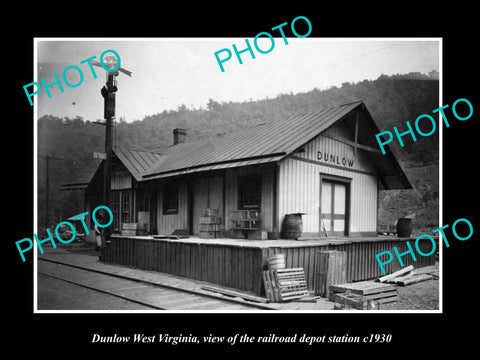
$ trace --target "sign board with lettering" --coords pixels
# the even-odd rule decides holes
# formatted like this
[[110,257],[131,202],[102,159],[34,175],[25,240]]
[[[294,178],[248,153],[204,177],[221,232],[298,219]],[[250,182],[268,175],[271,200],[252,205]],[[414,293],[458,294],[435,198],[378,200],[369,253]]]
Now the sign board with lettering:
[[107,154],[102,152],[93,152],[93,158],[95,158],[105,160],[107,159]]

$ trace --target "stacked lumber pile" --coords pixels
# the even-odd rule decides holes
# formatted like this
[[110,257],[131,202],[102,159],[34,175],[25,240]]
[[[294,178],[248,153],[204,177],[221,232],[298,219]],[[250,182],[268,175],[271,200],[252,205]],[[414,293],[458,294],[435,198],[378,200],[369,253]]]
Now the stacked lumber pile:
[[282,302],[303,297],[309,295],[306,282],[304,270],[303,268],[285,268],[281,269],[275,269],[263,271],[263,278],[265,287],[265,291],[268,299],[273,302]]
[[416,273],[412,265],[400,270],[388,275],[378,278],[377,281],[381,283],[386,283],[395,284],[401,286],[405,286],[416,283],[432,279],[435,277],[431,274],[421,273]]
[[330,300],[342,306],[334,308],[349,309],[361,309],[378,308],[380,303],[381,304],[396,302],[397,298],[397,285],[393,284],[385,284],[372,281],[364,281],[360,282],[332,285],[330,287]]

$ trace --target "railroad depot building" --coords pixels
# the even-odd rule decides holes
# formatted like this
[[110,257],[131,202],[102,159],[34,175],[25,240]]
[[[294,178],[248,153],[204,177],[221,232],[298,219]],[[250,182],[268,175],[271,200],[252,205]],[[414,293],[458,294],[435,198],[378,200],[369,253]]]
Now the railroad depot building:
[[[240,131],[197,142],[186,142],[186,130],[175,128],[173,145],[162,154],[116,148],[113,152],[110,206],[114,215],[113,230],[115,234],[102,255],[102,260],[189,277],[260,294],[263,290],[261,271],[270,255],[284,252],[288,267],[304,267],[309,289],[313,289],[317,250],[334,249],[347,251],[347,281],[362,280],[382,275],[374,254],[397,247],[405,250],[405,239],[377,237],[378,195],[380,189],[408,189],[412,187],[390,149],[386,148],[386,156],[380,152],[375,137],[379,130],[363,102],[355,102],[306,114],[298,115],[257,125]],[[88,183],[78,184],[86,188],[85,212],[102,205],[103,165],[99,167]],[[297,226],[301,218],[301,234],[286,236],[290,224]],[[179,230],[188,237],[168,240],[167,235]],[[387,272],[400,268],[393,261],[385,267]],[[431,259],[422,257],[414,265],[427,264]],[[296,218],[297,223],[285,223]],[[412,259],[403,258],[406,265]],[[88,222],[94,228],[90,218]]]

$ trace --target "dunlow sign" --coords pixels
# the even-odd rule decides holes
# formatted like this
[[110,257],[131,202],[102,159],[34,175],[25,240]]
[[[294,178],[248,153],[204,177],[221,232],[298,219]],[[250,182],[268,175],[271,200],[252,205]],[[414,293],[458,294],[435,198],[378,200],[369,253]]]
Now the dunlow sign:
[[342,166],[352,168],[354,164],[354,159],[351,159],[344,156],[343,157],[341,156],[324,152],[318,151],[317,154],[317,160],[334,165]]

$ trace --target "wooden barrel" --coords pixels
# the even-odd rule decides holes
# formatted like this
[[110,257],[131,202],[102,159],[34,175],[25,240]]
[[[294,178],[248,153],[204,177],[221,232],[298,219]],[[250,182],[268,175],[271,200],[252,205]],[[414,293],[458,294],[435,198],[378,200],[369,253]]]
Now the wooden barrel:
[[293,214],[289,214],[285,215],[284,220],[282,226],[282,237],[286,239],[298,239],[301,235],[303,230],[302,215],[301,213],[297,213]]
[[397,237],[410,237],[412,233],[412,219],[408,218],[399,218],[397,224]]
[[270,270],[277,269],[281,269],[285,268],[286,265],[285,260],[285,254],[276,254],[271,256],[267,259],[268,265],[268,269]]

